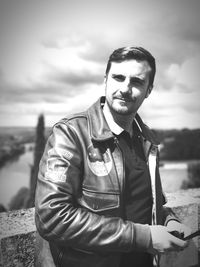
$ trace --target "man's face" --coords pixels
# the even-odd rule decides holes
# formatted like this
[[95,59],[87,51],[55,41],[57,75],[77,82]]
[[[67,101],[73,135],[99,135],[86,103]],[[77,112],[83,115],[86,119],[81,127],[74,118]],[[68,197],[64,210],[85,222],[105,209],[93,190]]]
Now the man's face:
[[116,113],[122,115],[128,115],[135,114],[143,102],[146,97],[148,97],[149,93],[151,92],[152,86],[149,86],[149,77],[151,69],[147,61],[127,60],[119,63],[117,62],[112,62],[110,70],[106,78],[105,83],[105,94],[107,103],[110,108],[111,112]]

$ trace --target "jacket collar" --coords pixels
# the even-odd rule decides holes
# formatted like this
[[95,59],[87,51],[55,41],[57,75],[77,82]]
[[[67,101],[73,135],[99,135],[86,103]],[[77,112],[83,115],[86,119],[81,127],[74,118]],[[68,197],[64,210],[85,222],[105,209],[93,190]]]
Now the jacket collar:
[[[114,138],[114,136],[108,125],[104,116],[102,106],[105,102],[105,97],[102,97],[90,107],[87,112],[88,112],[89,126],[91,138],[94,141],[99,142],[108,140]],[[137,113],[135,118],[144,140],[148,140],[148,141],[153,144],[158,146],[159,142],[155,135],[142,121],[139,115]]]

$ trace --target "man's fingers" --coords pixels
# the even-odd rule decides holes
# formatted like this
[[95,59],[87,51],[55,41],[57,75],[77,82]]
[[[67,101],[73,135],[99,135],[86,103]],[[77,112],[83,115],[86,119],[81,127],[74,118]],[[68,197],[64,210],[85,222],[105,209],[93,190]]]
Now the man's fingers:
[[183,249],[187,247],[188,243],[187,241],[181,240],[181,239],[174,236],[172,238],[173,246],[181,249],[182,248]]

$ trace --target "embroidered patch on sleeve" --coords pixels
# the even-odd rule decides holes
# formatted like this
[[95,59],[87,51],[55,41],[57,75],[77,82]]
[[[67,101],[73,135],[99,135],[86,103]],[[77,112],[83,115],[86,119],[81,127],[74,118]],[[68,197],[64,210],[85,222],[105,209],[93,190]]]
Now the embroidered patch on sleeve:
[[45,179],[50,180],[54,182],[66,182],[67,175],[67,171],[70,165],[68,161],[62,159],[50,158],[47,161],[47,170],[45,174]]
[[49,157],[52,156],[59,155],[59,156],[68,160],[72,160],[71,159],[73,156],[73,154],[69,151],[65,149],[58,147],[54,148],[53,148],[48,151],[48,155]]

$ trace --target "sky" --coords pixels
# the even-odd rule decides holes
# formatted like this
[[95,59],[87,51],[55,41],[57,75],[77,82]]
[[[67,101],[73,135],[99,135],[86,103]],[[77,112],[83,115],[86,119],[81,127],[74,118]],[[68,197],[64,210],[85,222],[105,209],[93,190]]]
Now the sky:
[[59,120],[69,114],[85,110],[97,100],[99,96],[104,95],[104,75],[108,57],[117,48],[125,46],[142,46],[151,52],[156,59],[157,71],[152,93],[145,101],[139,111],[143,119],[151,128],[166,129],[200,128],[200,107],[199,103],[200,95],[200,75],[199,71],[200,57],[200,0],[194,0],[150,0],[142,0],[138,1],[130,0],[79,0],[0,0],[0,126],[36,126],[39,114],[43,113],[45,117],[45,124],[50,127]]

